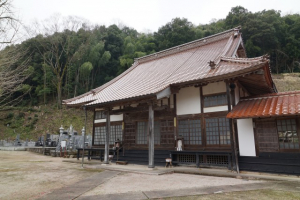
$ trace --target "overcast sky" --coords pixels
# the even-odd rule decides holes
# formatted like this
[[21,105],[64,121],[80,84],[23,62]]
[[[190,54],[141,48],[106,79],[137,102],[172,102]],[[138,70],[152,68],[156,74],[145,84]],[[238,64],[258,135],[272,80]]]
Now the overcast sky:
[[129,0],[13,0],[13,4],[20,19],[27,25],[35,19],[42,20],[50,17],[57,12],[64,16],[75,15],[84,18],[95,24],[104,25],[116,24],[120,22],[141,32],[156,31],[162,26],[176,17],[186,18],[196,25],[209,23],[213,19],[218,19],[225,18],[232,7],[240,5],[252,12],[256,12],[265,9],[270,9],[281,10],[282,15],[300,13],[300,0],[214,0]]

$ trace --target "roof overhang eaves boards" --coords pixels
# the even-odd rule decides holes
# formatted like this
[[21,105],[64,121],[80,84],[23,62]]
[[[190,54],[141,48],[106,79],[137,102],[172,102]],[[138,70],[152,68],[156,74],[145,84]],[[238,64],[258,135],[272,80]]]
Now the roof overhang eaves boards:
[[134,97],[127,98],[111,101],[101,103],[89,104],[86,105],[87,108],[105,108],[109,107],[109,108],[122,105],[130,104],[135,103],[141,101],[152,101],[156,100],[156,94],[148,94],[146,95],[145,95]]

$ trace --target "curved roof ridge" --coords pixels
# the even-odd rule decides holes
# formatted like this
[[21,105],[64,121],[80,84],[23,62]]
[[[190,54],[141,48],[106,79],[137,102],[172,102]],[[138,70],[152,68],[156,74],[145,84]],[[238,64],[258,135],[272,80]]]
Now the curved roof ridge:
[[266,61],[268,60],[268,56],[267,54],[262,56],[250,58],[238,58],[225,56],[221,56],[221,61],[236,62],[246,62],[261,61]]
[[141,63],[149,61],[172,54],[182,51],[198,47],[206,45],[226,38],[231,36],[232,34],[232,32],[239,32],[241,28],[240,26],[230,29],[213,35],[202,38],[186,43],[173,47],[167,49],[151,54],[138,58],[135,59],[135,61],[139,61],[139,63]]

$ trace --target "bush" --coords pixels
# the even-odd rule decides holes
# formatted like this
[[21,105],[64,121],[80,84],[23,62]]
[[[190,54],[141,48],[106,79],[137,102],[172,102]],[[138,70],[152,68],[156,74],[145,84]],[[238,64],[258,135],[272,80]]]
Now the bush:
[[37,118],[39,116],[36,114],[33,116]]
[[18,116],[16,118],[17,120],[21,119],[25,117],[25,113],[21,112],[19,112]]
[[31,120],[33,118],[29,117],[28,116],[28,120]]
[[10,119],[14,117],[14,113],[11,112],[7,114],[6,118],[9,119]]

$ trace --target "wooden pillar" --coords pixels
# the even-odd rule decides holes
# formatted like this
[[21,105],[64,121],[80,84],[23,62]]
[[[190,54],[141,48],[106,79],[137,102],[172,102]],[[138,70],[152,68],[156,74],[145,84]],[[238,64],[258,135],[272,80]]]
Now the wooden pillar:
[[[230,124],[232,128],[233,144],[234,153],[236,169],[239,174],[238,154],[237,151],[237,142],[238,144],[237,137],[237,131],[236,133],[237,128],[235,124],[233,119],[231,119],[231,123]],[[235,96],[235,91],[236,85],[234,83],[230,83],[232,84],[229,84],[229,86],[231,90],[231,102],[232,108],[236,105]]]
[[[236,168],[235,156],[234,147],[233,132],[232,123],[232,119],[229,119],[229,123],[230,135],[231,148],[232,156],[232,166],[233,170],[236,170]],[[227,82],[226,83],[226,88],[227,98],[228,112],[232,111],[231,110],[231,98],[230,89],[230,85],[229,81]]]
[[201,133],[202,143],[203,147],[206,147],[207,143],[206,145],[206,125],[204,115],[204,101],[203,90],[203,86],[201,86],[199,87],[200,91],[200,101],[201,117]]
[[149,146],[148,153],[148,159],[149,163],[148,168],[154,168],[154,114],[152,101],[149,105],[149,112],[148,129],[148,142]]
[[[229,119],[229,121],[230,127],[229,125],[230,131],[231,142],[232,156],[232,163],[233,169],[237,171],[239,174],[238,160],[237,156],[236,141],[235,132],[234,123],[232,119]],[[227,102],[228,100],[228,112],[232,111],[231,110],[231,106],[234,106],[235,102],[234,95],[230,95],[235,93],[234,92],[234,87],[230,87],[230,82],[226,82]],[[233,91],[230,91],[231,88]]]
[[106,138],[105,145],[104,160],[104,164],[109,164],[109,146],[110,130],[110,111],[111,110],[107,109],[106,116]]

